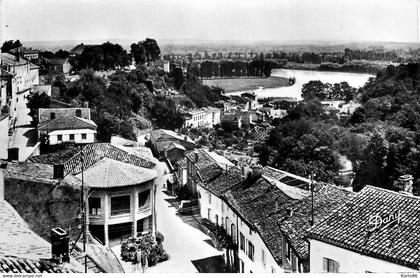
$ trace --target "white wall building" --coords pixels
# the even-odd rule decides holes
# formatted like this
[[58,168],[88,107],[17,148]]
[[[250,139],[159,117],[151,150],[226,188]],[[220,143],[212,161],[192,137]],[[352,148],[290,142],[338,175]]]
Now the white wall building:
[[[241,187],[249,182],[245,181],[248,173],[244,173],[240,168],[229,166],[228,170],[210,182],[198,182],[197,187],[200,204],[201,217],[209,220],[216,225],[223,227],[227,234],[238,247],[237,254],[236,271],[243,273],[264,273],[285,272],[281,263],[282,257],[282,236],[276,221],[267,221],[271,214],[277,211],[277,198],[281,195],[288,200],[295,200],[307,196],[307,190],[296,188],[279,181],[284,178],[289,182],[306,186],[308,181],[303,178],[270,168],[264,170],[254,167],[251,176],[254,181],[252,185]],[[234,261],[235,256],[229,251],[228,256],[230,262]],[[215,168],[208,165],[202,165],[202,169]],[[254,202],[260,205],[250,205]],[[200,169],[196,170],[200,173]]]
[[350,103],[344,104],[343,104],[341,108],[340,113],[344,113],[348,115],[352,115],[357,108],[361,107],[361,105],[360,103],[356,103],[352,101],[348,102]]
[[92,129],[71,129],[67,130],[56,130],[49,132],[48,131],[50,145],[54,145],[59,144],[66,142],[70,142],[78,144],[92,143],[96,141],[96,130]]
[[359,252],[351,251],[344,248],[313,239],[309,239],[310,251],[310,270],[312,273],[335,272],[352,272],[350,273],[359,272],[363,273],[386,272],[408,272],[419,271],[419,269],[415,269],[398,264],[360,254]]
[[184,127],[196,128],[201,127],[207,127],[209,128],[213,126],[213,115],[207,111],[203,110],[190,110],[189,112],[185,113],[185,120]]
[[341,109],[341,108],[346,102],[343,100],[322,100],[321,102],[322,106],[326,108],[327,107],[332,107],[337,109]]
[[42,134],[47,134],[49,137],[49,144],[52,145],[60,144],[66,142],[70,142],[79,144],[82,143],[92,143],[96,141],[96,132],[97,126],[90,118],[90,108],[41,108],[38,112],[38,117],[39,121],[38,128],[38,138],[42,139]]
[[351,202],[346,203],[322,222],[314,226],[309,232],[310,256],[310,272],[317,272],[420,272],[420,258],[419,254],[420,246],[420,223],[419,218],[420,198],[412,195],[412,176],[410,180],[406,178],[403,184],[405,192],[399,193],[367,185]]
[[169,73],[170,71],[170,61],[164,61],[164,72]]
[[[201,217],[209,220],[216,225],[223,227],[226,233],[238,247],[237,255],[239,260],[237,263],[237,271],[241,273],[280,273],[284,271],[276,260],[259,233],[251,225],[246,222],[244,216],[240,216],[234,208],[223,197],[224,193],[241,182],[241,171],[237,168],[233,167],[228,169],[228,175],[236,181],[236,183],[225,184],[225,174],[218,179],[206,185],[200,184],[198,188],[200,199],[200,209]],[[234,256],[232,252],[229,252],[229,262],[234,261]]]

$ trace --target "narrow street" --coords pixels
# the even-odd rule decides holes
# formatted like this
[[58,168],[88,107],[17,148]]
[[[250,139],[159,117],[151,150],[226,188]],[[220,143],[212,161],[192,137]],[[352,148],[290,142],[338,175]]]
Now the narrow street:
[[25,161],[34,150],[34,148],[37,142],[37,136],[35,128],[31,127],[31,122],[32,118],[28,114],[29,110],[26,106],[27,101],[25,97],[29,95],[29,91],[24,92],[17,95],[18,101],[16,107],[16,128],[14,133],[12,137],[10,138],[9,147],[15,147],[19,148],[19,161]]
[[[209,244],[211,238],[200,230],[185,222],[196,221],[193,217],[189,216],[181,218],[176,214],[177,210],[173,205],[175,197],[169,196],[164,193],[163,184],[166,184],[166,180],[168,175],[164,173],[166,166],[164,163],[159,162],[158,167],[158,174],[156,204],[157,231],[160,231],[164,236],[163,247],[170,256],[170,260],[157,264],[157,265],[146,269],[146,273],[196,273],[200,271],[194,266],[193,261],[207,262],[207,259],[210,263],[219,262],[223,252],[216,249]],[[129,273],[133,271],[131,263],[122,262],[125,271]],[[120,253],[120,246],[111,248],[118,257]]]

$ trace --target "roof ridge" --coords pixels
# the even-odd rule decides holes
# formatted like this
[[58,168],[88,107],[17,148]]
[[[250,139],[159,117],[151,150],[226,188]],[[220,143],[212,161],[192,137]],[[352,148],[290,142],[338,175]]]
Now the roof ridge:
[[217,162],[209,153],[210,151],[207,150],[203,148],[201,148],[208,158],[209,157],[213,162],[214,163],[218,166],[216,167],[218,167],[223,170],[225,170],[224,168],[220,166]]
[[107,181],[110,174],[110,168],[112,164],[107,161],[109,161],[107,157],[102,157],[100,161],[91,166],[95,166],[94,165],[100,163],[102,161],[103,161],[102,163],[104,163],[106,167],[105,166],[104,177],[103,175],[104,179],[103,181]]
[[411,195],[406,194],[395,191],[388,189],[383,188],[371,185],[365,185],[365,187],[360,191],[366,191],[367,189],[371,189],[378,190],[393,194],[394,195],[398,195],[398,196],[410,198],[420,200],[420,196],[417,196],[413,194]]

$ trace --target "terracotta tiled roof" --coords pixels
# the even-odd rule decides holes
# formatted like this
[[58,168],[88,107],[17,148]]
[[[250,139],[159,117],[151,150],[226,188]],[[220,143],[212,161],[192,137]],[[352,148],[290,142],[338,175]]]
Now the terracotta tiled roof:
[[152,169],[156,166],[156,164],[148,160],[125,151],[108,143],[91,143],[93,144],[88,144],[82,147],[78,146],[74,146],[64,150],[53,153],[30,157],[29,161],[33,162],[53,165],[60,164],[64,164],[65,173],[71,172],[72,174],[76,174],[80,173],[82,169],[81,160],[81,150],[83,150],[83,165],[85,170],[92,166],[105,157],[140,167]]
[[[47,122],[51,120],[51,113],[55,113],[55,118],[63,118],[61,117],[68,118],[74,116],[85,119],[90,120],[91,120],[91,113],[89,108],[75,107],[51,107],[51,104],[49,108],[39,108],[38,110],[38,114],[39,126],[42,126],[44,122]],[[57,101],[54,102],[57,103]]]
[[46,259],[51,257],[51,244],[33,232],[26,223],[9,203],[5,201],[0,201],[0,257],[9,256],[13,256],[23,258],[38,259],[42,258]]
[[245,180],[243,183],[226,192],[223,197],[230,206],[250,225],[257,231],[277,262],[281,262],[281,250],[282,246],[281,241],[281,232],[277,222],[285,212],[284,208],[293,205],[297,200],[291,198],[285,194],[274,184],[264,178],[260,178],[254,181]]
[[187,168],[187,162],[186,158],[184,158],[182,159],[177,161],[176,164],[185,169]]
[[50,104],[49,108],[70,108],[72,107],[71,104],[65,103],[57,100],[52,99],[50,100]]
[[[292,210],[292,216],[278,221],[284,235],[291,244],[293,248],[301,259],[306,259],[309,253],[307,240],[306,242],[307,231],[311,226],[311,208],[312,197],[308,196],[287,208]],[[318,184],[314,190],[314,222],[315,224],[319,223],[332,213],[337,210],[341,211],[340,206],[354,197],[355,193],[346,190],[337,186],[325,184]]]
[[67,117],[61,117],[49,120],[40,124],[38,128],[39,131],[44,131],[51,132],[57,130],[66,130],[85,129],[89,129],[96,130],[97,126],[93,121],[81,118],[74,116],[69,116]]
[[270,135],[270,133],[273,128],[274,127],[267,127],[269,128],[265,128],[255,131],[252,136],[254,141],[265,141]]
[[241,173],[239,169],[235,167],[230,167],[226,173],[226,171],[214,180],[208,183],[206,183],[202,184],[203,187],[215,195],[219,197],[220,197],[227,191],[238,184],[241,183]]
[[[348,202],[326,219],[313,227],[310,231],[310,237],[360,253],[364,255],[371,256],[420,270],[420,197],[411,196],[371,186],[366,186],[354,199]],[[383,217],[400,211],[400,222],[393,225],[383,225],[375,228],[370,222],[377,215]]]
[[[198,150],[191,152],[187,153],[186,155],[189,160],[195,165],[197,169],[197,173],[199,177],[202,182],[208,182],[208,181],[213,179],[220,175],[223,171],[224,169],[218,165],[214,159],[205,151],[202,149],[198,149]],[[198,155],[197,160],[196,162],[196,155]]]
[[4,257],[0,257],[0,273],[77,273],[77,271],[68,268],[61,265],[56,264],[48,260],[36,260],[23,258],[19,258],[6,256]]
[[132,155],[134,155],[154,163],[157,163],[158,161],[153,155],[152,151],[150,148],[141,146],[137,147],[129,147],[118,145],[117,145],[110,143],[114,146]]
[[[107,188],[141,184],[157,177],[157,172],[153,170],[139,167],[126,163],[107,158],[104,158],[83,172],[84,180],[89,187],[102,188]],[[80,180],[81,177],[80,172],[77,176]]]
[[12,66],[22,65],[30,63],[25,59],[21,58],[19,59],[15,56],[11,54],[7,53],[1,53],[1,60],[2,64],[6,64]]
[[75,145],[63,145],[63,149],[50,153],[35,156],[31,156],[29,159],[30,162],[45,164],[54,165],[59,164],[63,164],[73,157],[78,153],[81,151],[81,146]]
[[175,139],[183,141],[186,141],[194,144],[194,141],[190,138],[187,136],[180,134],[177,133],[171,130],[161,129],[157,129],[159,130],[154,130],[151,132],[151,136],[153,136],[156,140],[167,139]]

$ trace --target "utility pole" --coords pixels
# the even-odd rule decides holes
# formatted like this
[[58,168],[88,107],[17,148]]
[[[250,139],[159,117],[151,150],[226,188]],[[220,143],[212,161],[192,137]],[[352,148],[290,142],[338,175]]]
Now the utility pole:
[[84,162],[83,147],[82,147],[80,160],[81,164],[81,175],[82,179],[81,198],[81,210],[83,225],[82,224],[83,240],[83,245],[84,259],[85,269],[85,273],[87,273],[87,264],[86,245],[86,238],[87,234],[86,231],[87,227],[86,222],[86,217],[87,217],[85,209],[86,208],[85,204],[84,191]]
[[313,172],[310,174],[311,186],[310,184],[311,196],[311,226],[315,225],[314,224],[314,180],[315,174]]

